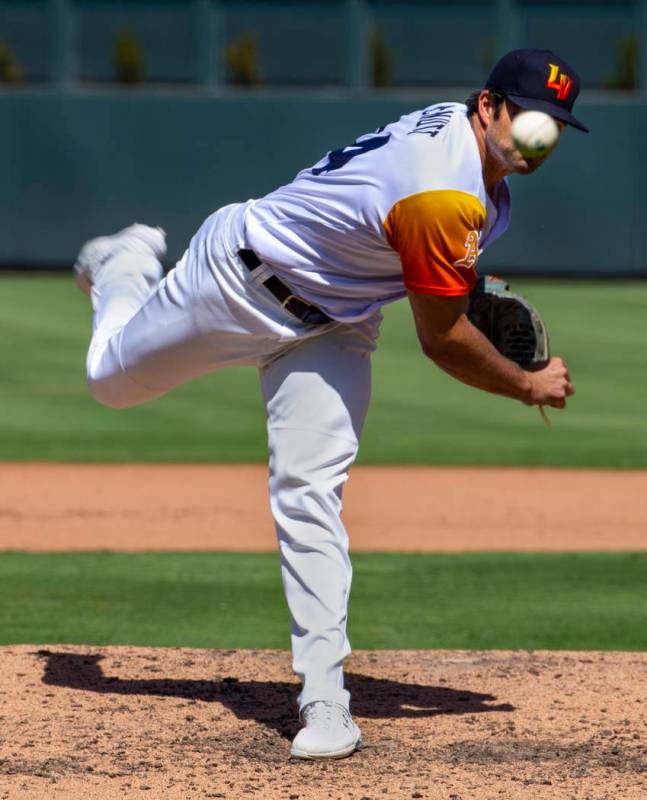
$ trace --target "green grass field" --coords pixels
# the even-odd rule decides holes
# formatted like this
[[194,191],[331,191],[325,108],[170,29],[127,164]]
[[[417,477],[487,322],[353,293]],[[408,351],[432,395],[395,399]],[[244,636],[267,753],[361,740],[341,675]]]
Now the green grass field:
[[[553,351],[566,357],[578,391],[565,413],[554,412],[552,428],[544,427],[537,410],[465,387],[441,372],[420,354],[406,302],[387,308],[379,349],[374,360],[374,395],[360,454],[360,463],[539,465],[632,468],[647,468],[647,417],[643,410],[647,391],[647,346],[644,335],[647,282],[598,283],[514,280],[514,285],[541,309],[551,333]],[[90,399],[84,386],[84,357],[89,335],[90,314],[87,299],[76,290],[70,276],[2,275],[0,279],[0,460],[114,461],[265,461],[266,455],[264,420],[255,370],[237,369],[207,376],[145,406],[125,411],[106,410]]]
[[[357,553],[354,557],[354,581],[350,607],[350,635],[354,648],[566,649],[647,650],[647,554],[540,554],[484,553],[453,555]],[[3,553],[0,563],[0,644],[31,643],[71,643],[224,648],[289,647],[288,616],[281,589],[277,556],[270,554],[190,553],[112,554],[102,553],[48,554]]]
[[[566,358],[578,389],[566,412],[552,413],[553,425],[546,429],[536,410],[465,387],[445,375],[421,356],[406,302],[388,308],[374,367],[374,397],[360,454],[362,463],[529,465],[624,468],[647,468],[647,418],[643,411],[647,387],[647,347],[644,336],[647,283],[551,282],[520,280],[513,284],[542,310],[551,333],[553,350]],[[84,386],[84,357],[89,335],[90,314],[86,299],[76,291],[69,276],[2,275],[0,281],[0,460],[113,461],[266,461],[264,422],[256,371],[236,369],[204,377],[147,406],[124,411],[106,410],[91,400]],[[398,648],[647,649],[647,554],[356,554],[349,634],[355,648]],[[0,643],[69,643],[215,647],[289,647],[289,632],[276,555],[216,553],[83,553],[61,554],[3,552],[0,559]]]

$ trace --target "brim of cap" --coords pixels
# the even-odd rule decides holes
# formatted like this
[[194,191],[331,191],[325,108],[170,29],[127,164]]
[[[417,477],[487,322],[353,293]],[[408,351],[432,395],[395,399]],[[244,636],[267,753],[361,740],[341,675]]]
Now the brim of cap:
[[535,110],[544,112],[584,132],[589,132],[589,130],[567,110],[559,107],[550,102],[535,98],[527,98],[512,94],[505,94],[514,103],[527,110]]

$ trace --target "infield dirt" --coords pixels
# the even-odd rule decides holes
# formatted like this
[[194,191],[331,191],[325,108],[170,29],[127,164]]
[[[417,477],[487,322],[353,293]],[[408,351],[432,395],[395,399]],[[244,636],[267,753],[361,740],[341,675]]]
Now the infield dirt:
[[[318,800],[409,800],[643,800],[647,795],[647,653],[383,651],[353,653],[345,665],[355,716],[364,734],[364,748],[348,760],[326,763],[290,761],[289,743],[298,728],[295,700],[299,689],[286,651],[232,651],[43,645],[0,647],[0,800],[110,800],[114,798]],[[534,470],[357,469],[349,488],[345,513],[354,549],[395,550],[563,550],[644,549],[647,526],[647,474]],[[272,549],[273,543],[265,493],[265,469],[254,467],[96,466],[1,464],[0,549]],[[218,530],[242,532],[235,543],[218,540]]]
[[[344,519],[350,534],[351,550],[440,552],[502,550],[520,551],[635,550],[647,548],[647,471],[399,467],[356,467],[344,493]],[[255,465],[66,464],[0,463],[0,549],[43,550],[208,550],[275,551],[276,545],[267,494],[267,467]]]
[[385,798],[439,800],[493,800],[523,798],[542,800],[641,800],[647,796],[647,723],[645,690],[646,654],[388,651],[355,653],[347,662],[348,684],[354,696],[353,710],[364,736],[364,748],[347,760],[327,763],[299,762],[288,759],[290,740],[297,730],[294,702],[298,689],[285,651],[205,651],[168,649],[15,646],[0,649],[1,720],[0,797],[4,800],[143,798],[190,800],[201,798],[266,798],[270,800],[381,800]]

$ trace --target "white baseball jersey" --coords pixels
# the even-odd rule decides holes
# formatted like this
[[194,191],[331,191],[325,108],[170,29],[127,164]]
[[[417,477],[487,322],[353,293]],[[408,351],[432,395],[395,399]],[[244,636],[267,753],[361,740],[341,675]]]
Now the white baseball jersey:
[[406,115],[376,132],[359,137],[354,144],[329,153],[312,168],[304,169],[289,183],[250,205],[245,221],[248,244],[262,261],[298,293],[327,312],[333,318],[350,322],[368,317],[382,305],[403,297],[408,290],[442,296],[466,296],[476,283],[476,266],[479,253],[508,227],[510,203],[507,183],[503,180],[490,195],[486,190],[476,141],[464,104],[440,103]]

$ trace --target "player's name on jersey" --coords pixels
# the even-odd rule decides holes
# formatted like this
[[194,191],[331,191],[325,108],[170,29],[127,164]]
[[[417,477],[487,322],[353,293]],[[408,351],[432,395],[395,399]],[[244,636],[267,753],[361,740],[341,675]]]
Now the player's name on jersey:
[[410,133],[419,133],[428,135],[434,137],[448,124],[455,110],[455,106],[451,105],[438,105],[423,111],[420,118],[415,127]]

